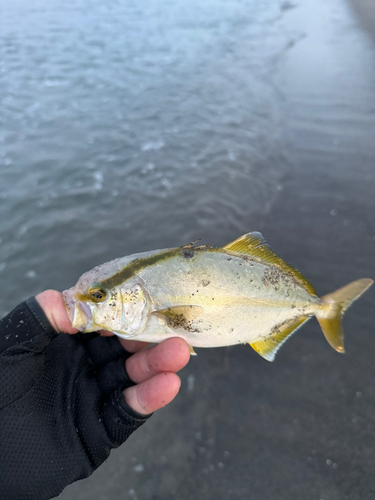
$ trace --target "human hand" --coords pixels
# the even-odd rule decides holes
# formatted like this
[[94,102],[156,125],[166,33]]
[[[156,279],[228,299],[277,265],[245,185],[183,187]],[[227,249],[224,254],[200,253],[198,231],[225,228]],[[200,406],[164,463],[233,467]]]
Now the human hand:
[[[108,458],[111,449],[120,446],[133,432],[147,421],[149,414],[169,403],[179,391],[180,381],[175,372],[182,368],[189,360],[189,348],[183,340],[174,338],[144,350],[147,344],[119,339],[114,337],[106,339],[96,335],[80,334],[71,326],[60,292],[49,290],[20,304],[0,321],[0,440],[4,452],[0,456],[0,490],[7,499],[46,500],[59,494],[68,484],[88,476]],[[18,475],[21,469],[25,480],[20,483]],[[110,332],[100,332],[106,337]]]
[[[179,338],[172,338],[148,349],[144,349],[149,345],[147,343],[128,340],[118,338],[120,343],[126,351],[134,354],[125,361],[126,370],[130,378],[136,385],[127,388],[123,392],[126,403],[135,411],[144,415],[149,414],[163,407],[172,401],[178,393],[181,382],[176,373],[188,363],[190,355],[188,346],[184,340]],[[36,296],[36,299],[56,331],[71,334],[78,333],[78,330],[72,327],[63,302],[61,293],[54,290],[47,290]],[[114,335],[109,332],[99,332],[105,336]]]

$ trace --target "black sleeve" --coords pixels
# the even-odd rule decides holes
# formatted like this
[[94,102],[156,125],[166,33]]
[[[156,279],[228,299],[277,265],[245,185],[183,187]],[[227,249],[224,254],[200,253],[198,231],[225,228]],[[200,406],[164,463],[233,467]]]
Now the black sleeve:
[[133,384],[125,370],[125,359],[130,355],[121,346],[116,337],[105,338],[95,334],[66,335],[55,332],[36,300],[31,298],[17,307],[0,321],[0,497],[9,500],[46,500],[58,495],[68,484],[88,476],[109,456],[111,449],[120,445],[148,418],[135,412],[126,404],[121,392],[125,388]]

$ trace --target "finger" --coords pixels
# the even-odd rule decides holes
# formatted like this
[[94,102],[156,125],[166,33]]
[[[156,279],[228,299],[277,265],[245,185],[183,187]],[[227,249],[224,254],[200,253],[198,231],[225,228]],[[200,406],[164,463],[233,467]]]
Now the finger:
[[[128,352],[133,353],[143,349],[149,345],[151,343],[128,340],[118,337],[118,339],[123,348]],[[112,332],[111,332],[104,330],[98,330],[98,332],[101,336],[108,337],[116,335]]]
[[131,353],[134,353],[139,351],[151,344],[149,343],[123,339],[123,338],[119,337],[119,341],[125,350]]
[[162,372],[176,372],[182,369],[188,362],[190,358],[189,348],[187,344],[183,339],[177,338],[171,338],[149,349],[144,350],[133,355],[126,360],[126,370],[131,380],[138,384]]
[[71,334],[79,333],[77,329],[73,328],[65,307],[61,293],[55,290],[47,290],[35,296],[35,298],[43,310],[49,321],[56,332],[61,332]]
[[181,383],[180,378],[174,373],[163,372],[140,384],[128,388],[123,391],[126,403],[134,410],[139,413],[145,415],[149,414],[163,407],[172,401],[179,391]]
[[114,333],[104,330],[98,330],[98,332],[101,336],[106,337],[114,336]]

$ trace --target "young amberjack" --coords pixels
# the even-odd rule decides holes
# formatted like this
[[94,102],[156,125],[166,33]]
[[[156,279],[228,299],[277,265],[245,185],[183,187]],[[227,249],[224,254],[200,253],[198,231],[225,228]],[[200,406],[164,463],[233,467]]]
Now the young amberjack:
[[82,275],[77,284],[62,294],[73,326],[84,333],[105,329],[127,339],[158,343],[170,337],[182,337],[190,346],[193,355],[193,347],[216,347],[247,343],[265,359],[272,361],[278,349],[302,324],[315,314],[329,344],[338,352],[344,352],[343,333],[341,323],[342,315],[352,302],[361,296],[374,281],[370,279],[359,279],[330,294],[319,298],[310,282],[299,272],[274,253],[259,232],[251,232],[221,248],[187,245],[183,247],[145,252],[117,259],[101,265]]

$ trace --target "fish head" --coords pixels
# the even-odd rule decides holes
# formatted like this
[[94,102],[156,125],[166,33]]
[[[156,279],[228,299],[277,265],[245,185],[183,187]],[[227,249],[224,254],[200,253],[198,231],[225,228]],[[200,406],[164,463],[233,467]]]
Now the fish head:
[[133,338],[144,330],[150,309],[150,299],[140,279],[136,277],[112,288],[108,289],[99,282],[93,280],[91,272],[83,274],[75,286],[63,292],[63,298],[72,326],[82,332],[91,332],[101,330],[106,330],[114,333],[124,338]]

